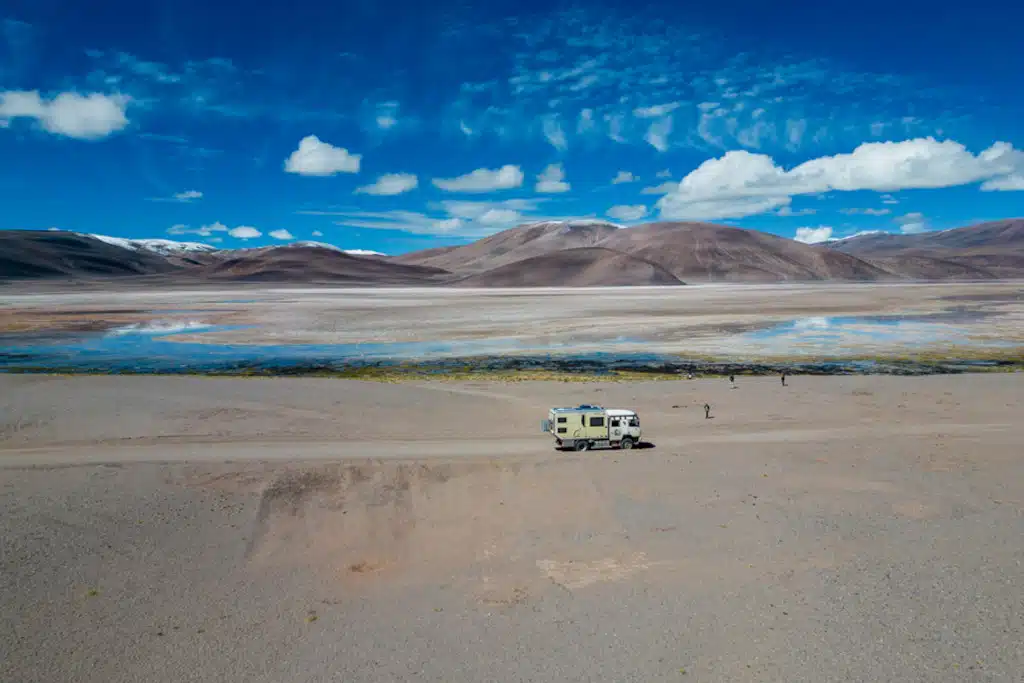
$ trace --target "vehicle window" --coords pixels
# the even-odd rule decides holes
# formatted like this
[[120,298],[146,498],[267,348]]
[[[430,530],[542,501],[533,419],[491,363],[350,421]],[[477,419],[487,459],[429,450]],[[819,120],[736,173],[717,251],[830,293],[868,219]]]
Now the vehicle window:
[[590,420],[590,427],[600,427],[604,426],[604,417],[592,417]]
[[610,422],[610,426],[613,427],[619,427],[620,425],[620,420],[618,419],[612,419]]
[[566,417],[558,417],[557,419],[557,423],[562,424],[566,423],[567,419]]

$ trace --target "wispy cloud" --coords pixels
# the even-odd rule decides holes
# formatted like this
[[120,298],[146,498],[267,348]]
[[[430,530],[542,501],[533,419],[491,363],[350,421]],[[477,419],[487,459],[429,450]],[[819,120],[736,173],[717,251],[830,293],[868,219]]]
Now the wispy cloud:
[[148,201],[165,202],[191,203],[202,198],[204,196],[202,192],[195,190],[190,190],[182,192],[176,193],[168,197],[161,197],[149,198]]
[[797,210],[792,209],[790,206],[782,206],[776,213],[776,215],[788,217],[811,215],[816,214],[816,209],[808,208]]
[[669,146],[668,138],[672,131],[673,127],[673,117],[667,116],[649,125],[645,138],[644,138],[649,144],[660,152],[666,152]]
[[620,170],[617,174],[612,180],[612,184],[617,184],[630,183],[635,181],[636,177],[630,171]]
[[844,208],[840,210],[840,212],[847,215],[856,215],[879,216],[887,215],[891,213],[891,209],[883,208],[879,209],[867,208]]
[[546,117],[542,124],[544,135],[548,142],[556,149],[560,151],[565,151],[568,147],[568,143],[566,134],[557,118],[553,117]]
[[895,218],[895,221],[903,234],[916,234],[924,232],[928,229],[926,220],[923,214],[919,212],[911,212]]

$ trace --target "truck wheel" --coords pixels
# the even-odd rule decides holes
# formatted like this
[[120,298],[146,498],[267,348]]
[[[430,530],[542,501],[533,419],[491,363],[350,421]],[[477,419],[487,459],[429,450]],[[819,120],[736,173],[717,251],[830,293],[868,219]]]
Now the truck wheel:
[[628,450],[634,448],[634,443],[631,437],[624,437],[621,441],[620,448]]
[[589,445],[588,441],[584,440],[577,440],[575,443],[575,447],[576,451],[586,451],[589,449]]

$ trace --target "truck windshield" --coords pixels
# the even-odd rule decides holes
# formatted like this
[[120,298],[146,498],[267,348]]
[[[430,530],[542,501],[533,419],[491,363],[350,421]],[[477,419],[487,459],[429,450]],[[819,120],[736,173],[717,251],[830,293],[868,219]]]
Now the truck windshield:
[[639,425],[639,418],[635,416],[629,419],[629,426],[634,427],[640,426]]

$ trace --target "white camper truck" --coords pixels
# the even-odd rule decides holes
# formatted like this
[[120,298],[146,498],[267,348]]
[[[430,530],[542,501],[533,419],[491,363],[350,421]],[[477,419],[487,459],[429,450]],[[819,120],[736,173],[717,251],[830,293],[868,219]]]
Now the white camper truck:
[[615,448],[630,449],[640,442],[641,432],[638,415],[635,411],[623,409],[607,409],[600,406],[583,404],[577,407],[551,408],[547,420],[542,421],[542,431],[551,433],[555,437],[556,448],[560,450],[569,449],[583,451],[595,448]]

